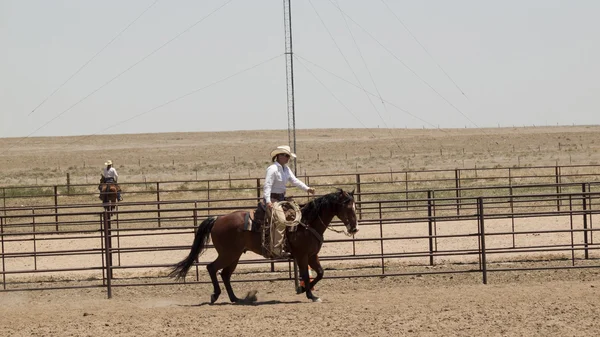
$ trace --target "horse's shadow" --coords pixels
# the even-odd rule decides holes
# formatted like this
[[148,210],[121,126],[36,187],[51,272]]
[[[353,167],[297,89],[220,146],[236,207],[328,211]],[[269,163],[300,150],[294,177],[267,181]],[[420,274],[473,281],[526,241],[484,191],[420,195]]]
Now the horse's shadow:
[[177,305],[183,307],[191,307],[214,306],[259,306],[266,305],[289,304],[295,304],[303,303],[305,302],[296,300],[294,301],[288,301],[270,300],[268,301],[255,301],[251,302],[249,301],[235,302],[237,303],[225,302],[215,303],[211,304],[210,302],[203,302],[198,304],[184,305]]

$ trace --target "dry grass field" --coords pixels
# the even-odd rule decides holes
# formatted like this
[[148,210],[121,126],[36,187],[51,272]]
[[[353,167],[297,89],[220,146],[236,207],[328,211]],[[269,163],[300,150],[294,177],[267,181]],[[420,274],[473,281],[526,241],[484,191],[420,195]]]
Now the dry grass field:
[[[287,142],[287,131],[233,131],[222,132],[147,134],[80,137],[30,138],[22,141],[18,138],[0,139],[0,159],[3,163],[3,174],[0,178],[0,186],[66,184],[66,172],[70,173],[72,184],[95,183],[106,159],[112,159],[121,177],[120,182],[181,180],[196,179],[262,177],[269,160],[268,155],[271,149]],[[416,129],[321,129],[297,131],[298,173],[318,174],[432,169],[451,169],[458,168],[585,164],[600,164],[600,126],[574,126],[570,127],[549,127],[423,130]]]
[[[325,300],[319,304],[309,303],[304,296],[296,296],[288,282],[235,283],[234,287],[240,296],[244,290],[257,289],[259,300],[252,306],[228,305],[223,297],[216,306],[205,306],[210,290],[207,284],[116,288],[114,299],[106,300],[105,289],[87,289],[0,293],[0,336],[97,336],[101,334],[127,336],[208,335],[221,336],[325,334],[333,336],[359,335],[404,336],[596,336],[600,328],[595,318],[600,314],[598,269],[529,272],[499,272],[490,274],[490,285],[482,285],[480,273],[378,278],[324,279],[316,292]],[[105,159],[113,159],[123,182],[262,177],[269,160],[268,153],[275,146],[287,143],[287,131],[241,131],[237,132],[149,134],[81,137],[31,138],[16,144],[20,139],[0,139],[0,158],[4,165],[0,186],[65,184],[66,173],[70,174],[72,184],[95,183]],[[300,130],[297,134],[299,172],[311,175],[404,170],[511,167],[600,164],[600,126],[431,130],[380,129],[368,130]],[[391,235],[421,235],[426,226],[402,225],[385,228]],[[168,263],[184,257],[182,251],[168,253],[150,252],[146,258],[153,263]],[[420,249],[424,242],[412,241],[386,244],[386,249],[404,251]],[[441,249],[456,249],[477,244],[468,240],[440,240]],[[546,218],[536,222],[521,220],[517,224],[521,230],[549,223]],[[359,249],[376,253],[379,243],[366,241]],[[509,224],[489,222],[490,231],[506,231]],[[518,244],[535,244],[539,236],[520,236]],[[453,260],[437,260],[441,268],[461,268]],[[500,237],[489,242],[490,247],[506,245],[510,237]],[[468,228],[441,226],[438,235]],[[376,228],[364,229],[358,235],[377,237]],[[325,254],[340,254],[334,244],[323,247]],[[55,259],[56,267],[68,267],[73,260]],[[561,242],[569,239],[565,233],[552,237]],[[407,261],[400,261],[394,268],[408,268]],[[562,219],[551,226],[566,226],[568,220]],[[154,237],[170,241],[174,236]],[[45,265],[52,265],[52,258],[46,258]],[[186,245],[187,237],[175,243]],[[124,239],[123,245],[137,245]],[[338,237],[328,231],[326,238]]]

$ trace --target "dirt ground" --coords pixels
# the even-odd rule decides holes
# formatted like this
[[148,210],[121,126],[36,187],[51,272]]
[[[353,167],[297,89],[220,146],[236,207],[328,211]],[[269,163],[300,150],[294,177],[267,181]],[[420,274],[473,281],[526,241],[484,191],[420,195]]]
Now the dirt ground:
[[597,336],[600,328],[597,318],[600,314],[600,282],[598,270],[540,271],[524,273],[497,273],[490,275],[489,285],[483,285],[479,274],[438,275],[353,279],[325,279],[318,285],[316,293],[323,298],[323,303],[312,303],[302,295],[295,295],[291,282],[233,283],[239,297],[247,290],[257,290],[258,301],[252,305],[231,305],[224,294],[215,305],[208,305],[210,290],[209,285],[186,285],[121,288],[114,290],[114,298],[107,300],[105,290],[95,289],[42,291],[6,293],[0,295],[0,335],[7,336],[272,336],[283,335],[382,336]]

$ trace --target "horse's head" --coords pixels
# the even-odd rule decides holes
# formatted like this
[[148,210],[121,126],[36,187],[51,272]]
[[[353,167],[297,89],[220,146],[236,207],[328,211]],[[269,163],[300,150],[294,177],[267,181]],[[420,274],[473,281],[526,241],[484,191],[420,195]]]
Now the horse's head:
[[344,224],[349,234],[354,234],[358,232],[358,226],[356,212],[356,207],[354,197],[354,190],[350,192],[343,191],[342,189],[339,189],[337,193],[338,193],[338,207],[336,215]]

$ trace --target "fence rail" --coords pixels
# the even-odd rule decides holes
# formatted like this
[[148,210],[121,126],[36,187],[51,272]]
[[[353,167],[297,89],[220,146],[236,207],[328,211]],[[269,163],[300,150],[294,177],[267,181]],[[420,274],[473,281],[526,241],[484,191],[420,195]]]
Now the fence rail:
[[[332,232],[327,233],[320,258],[339,267],[327,271],[328,278],[409,275],[460,272],[481,273],[483,283],[487,282],[488,273],[497,271],[556,268],[597,268],[600,247],[595,240],[594,215],[599,213],[600,192],[596,192],[597,182],[566,182],[549,184],[505,185],[432,189],[404,191],[368,191],[360,177],[358,206],[361,230],[356,237],[348,238]],[[235,200],[226,198],[125,202],[112,212],[101,211],[97,204],[49,205],[3,208],[0,218],[2,291],[92,287],[105,287],[111,297],[113,288],[131,286],[173,284],[166,276],[168,267],[186,255],[198,224],[208,216],[224,214],[236,209],[252,209],[257,202],[255,196]],[[262,259],[254,254],[242,259],[235,281],[292,280],[291,261]],[[203,267],[216,256],[212,246],[190,274],[187,283],[210,283]],[[524,260],[530,261],[523,268],[509,268],[499,262]],[[450,264],[457,266],[454,270],[434,269],[430,267]],[[545,265],[545,260],[553,260],[553,265]]]
[[[457,192],[456,197],[461,197],[460,190],[492,185],[515,186],[524,185],[593,182],[600,181],[600,165],[576,165],[560,166],[503,167],[485,168],[469,168],[446,170],[422,170],[350,173],[342,174],[301,175],[298,176],[314,186],[334,186],[356,188],[362,192],[379,191],[381,186],[391,184],[396,189],[405,191],[450,188]],[[165,200],[161,195],[185,192],[205,193],[207,199],[211,199],[211,193],[230,192],[244,193],[251,197],[260,198],[263,178],[229,178],[227,179],[214,179],[129,182],[124,181],[120,183],[128,195],[147,195],[156,196],[156,201]],[[97,184],[68,184],[61,185],[0,186],[2,207],[10,207],[11,201],[32,198],[59,198],[64,199],[95,195]]]

